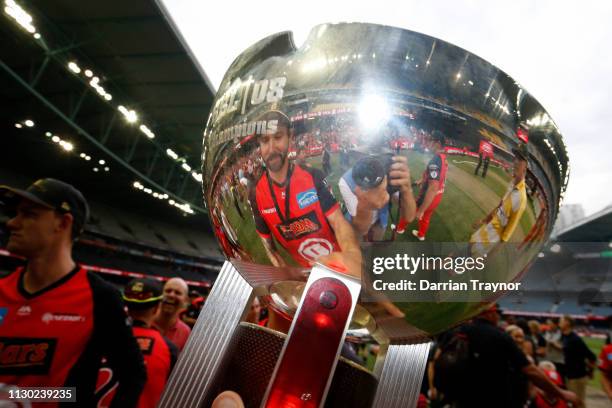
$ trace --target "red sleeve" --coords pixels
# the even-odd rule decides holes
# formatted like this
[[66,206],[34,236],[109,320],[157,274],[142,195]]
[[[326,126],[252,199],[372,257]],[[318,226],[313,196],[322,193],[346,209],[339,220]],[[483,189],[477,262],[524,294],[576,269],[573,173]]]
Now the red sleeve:
[[320,170],[313,168],[302,168],[306,171],[312,176],[321,207],[324,213],[327,215],[331,214],[339,205],[332,193],[330,188],[325,180],[323,174]]

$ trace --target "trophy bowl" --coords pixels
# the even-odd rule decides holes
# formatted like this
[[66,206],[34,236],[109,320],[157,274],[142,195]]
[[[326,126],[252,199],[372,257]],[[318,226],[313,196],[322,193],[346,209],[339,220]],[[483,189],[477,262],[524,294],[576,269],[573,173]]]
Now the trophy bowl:
[[[318,260],[352,245],[342,230],[351,225],[362,252],[363,275],[370,273],[372,253],[423,253],[419,246],[428,245],[427,252],[486,255],[495,268],[495,282],[517,282],[533,260],[551,231],[568,177],[568,160],[562,137],[549,115],[529,93],[504,72],[474,54],[439,39],[401,29],[369,24],[348,23],[315,26],[305,43],[297,49],[289,32],[276,34],[253,45],[236,58],[223,79],[204,133],[203,171],[205,200],[219,241],[226,257],[257,264],[308,268]],[[434,302],[409,296],[393,300],[412,333],[434,335],[474,316],[503,293],[490,296]],[[408,171],[409,186],[391,173],[391,165],[401,163]],[[431,247],[440,242],[445,249]]]
[[[316,25],[303,45],[296,47],[289,31],[272,35],[251,46],[234,60],[221,83],[203,137],[203,194],[217,239],[228,260],[201,315],[212,314],[199,320],[186,351],[190,359],[209,353],[200,372],[195,362],[178,364],[185,376],[206,378],[192,400],[207,404],[223,389],[238,389],[249,406],[321,406],[328,395],[328,406],[336,406],[347,389],[359,389],[370,396],[357,398],[367,406],[409,406],[415,399],[403,399],[394,382],[420,384],[428,348],[412,349],[410,357],[393,347],[427,342],[433,336],[477,315],[508,290],[515,290],[551,232],[568,179],[568,157],[559,130],[542,106],[510,76],[471,52],[436,38],[407,30],[371,24],[345,23]],[[254,295],[269,310],[266,322],[243,322]],[[349,342],[355,350],[375,350],[377,360],[354,365],[343,347]],[[179,396],[188,389],[173,373],[169,395]],[[324,370],[316,361],[329,345],[333,352]],[[420,361],[412,370],[391,362],[409,358]],[[336,319],[337,309],[346,307],[346,316]],[[238,312],[227,312],[239,298]],[[354,303],[343,305],[343,292]],[[325,280],[334,290],[316,284]],[[229,272],[240,275],[240,284]],[[295,390],[283,395],[279,389]],[[248,350],[258,350],[252,359]],[[418,393],[413,387],[405,393]]]

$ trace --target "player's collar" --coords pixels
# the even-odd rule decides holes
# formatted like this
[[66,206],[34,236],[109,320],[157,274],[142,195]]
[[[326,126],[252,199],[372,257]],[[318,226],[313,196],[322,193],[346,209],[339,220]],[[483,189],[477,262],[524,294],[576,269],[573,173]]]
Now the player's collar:
[[293,172],[293,167],[294,167],[293,163],[289,162],[288,168],[287,170],[287,174],[283,183],[279,183],[274,180],[270,175],[270,174],[267,168],[266,171],[266,175],[271,182],[276,186],[281,188],[286,187],[290,180]]

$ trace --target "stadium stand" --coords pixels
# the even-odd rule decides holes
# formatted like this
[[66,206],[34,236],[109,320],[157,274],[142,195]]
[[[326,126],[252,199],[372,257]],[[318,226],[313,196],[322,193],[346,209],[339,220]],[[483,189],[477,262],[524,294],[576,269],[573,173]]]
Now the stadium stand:
[[569,314],[579,318],[608,319],[612,316],[612,245],[612,205],[603,210],[574,224],[558,232],[546,246],[533,266],[522,280],[521,291],[509,294],[500,300],[501,305],[511,313],[527,315],[558,315]]
[[[0,25],[2,60],[0,66],[0,96],[4,100],[1,144],[0,183],[25,187],[38,178],[53,177],[73,184],[83,192],[91,206],[91,218],[81,239],[75,247],[75,258],[119,286],[130,278],[146,274],[163,279],[180,275],[194,286],[207,287],[213,281],[223,260],[202,204],[200,161],[202,132],[214,93],[209,80],[160,4],[153,2],[133,2],[128,7],[117,1],[93,4],[84,9],[78,3],[61,1],[52,5],[28,2],[17,15],[32,16],[34,33],[24,30],[19,20],[9,18]],[[11,270],[22,261],[4,250],[7,234],[4,225],[9,215],[0,216],[0,274]],[[59,139],[70,143],[71,149],[60,148]],[[134,187],[136,180],[144,186],[140,190]]]

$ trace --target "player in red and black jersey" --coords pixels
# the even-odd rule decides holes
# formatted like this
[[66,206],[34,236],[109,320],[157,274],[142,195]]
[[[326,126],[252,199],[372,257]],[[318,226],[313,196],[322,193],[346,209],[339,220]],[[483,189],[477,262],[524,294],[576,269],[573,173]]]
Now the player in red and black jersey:
[[482,174],[482,178],[485,178],[486,176],[490,161],[493,157],[493,150],[494,152],[493,146],[490,142],[486,140],[481,140],[479,147],[479,161],[475,169],[474,174],[477,175],[482,165],[483,169]]
[[434,156],[428,163],[426,168],[419,183],[420,187],[419,195],[416,201],[417,208],[416,217],[418,221],[418,230],[411,231],[415,237],[421,241],[424,240],[429,227],[431,217],[441,201],[444,191],[446,176],[448,165],[445,152],[443,154],[444,140],[444,135],[438,131],[433,131],[431,137],[431,146],[434,152]]
[[361,266],[361,252],[352,228],[342,215],[339,205],[332,195],[320,171],[306,167],[302,167],[289,161],[288,154],[293,131],[289,120],[286,115],[278,111],[270,111],[261,118],[267,122],[267,130],[257,136],[261,156],[265,164],[265,170],[250,193],[250,201],[257,229],[272,265],[283,266],[285,262],[275,247],[272,237],[287,250],[293,259],[302,266],[310,266],[314,261],[327,262],[335,257],[347,266],[350,273],[360,276]]
[[598,358],[598,367],[601,372],[601,382],[602,388],[610,400],[612,400],[612,342],[610,339],[611,335],[608,333],[606,344],[602,349]]
[[[163,298],[162,287],[158,282],[151,279],[143,279],[139,278],[131,280],[126,286],[122,297],[128,309],[128,313],[132,321],[134,335],[137,340],[145,361],[147,373],[147,380],[138,403],[138,408],[149,408],[157,405],[178,355],[178,347],[153,327],[155,316],[160,308],[160,303]],[[114,397],[114,392],[117,382],[111,370],[106,369],[106,373],[102,371],[98,381],[98,392],[101,396],[97,408],[107,407]]]
[[4,186],[0,187],[0,195],[5,204],[16,205],[16,215],[7,223],[10,233],[7,249],[26,258],[28,263],[0,281],[0,383],[24,387],[76,387],[76,396],[79,406],[94,406],[94,395],[96,380],[102,356],[106,356],[120,381],[113,407],[132,407],[136,405],[146,377],[142,355],[126,319],[119,293],[109,284],[76,264],[71,255],[73,241],[81,234],[88,215],[88,206],[81,193],[72,186],[54,179],[41,179],[24,191]]

